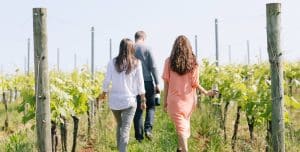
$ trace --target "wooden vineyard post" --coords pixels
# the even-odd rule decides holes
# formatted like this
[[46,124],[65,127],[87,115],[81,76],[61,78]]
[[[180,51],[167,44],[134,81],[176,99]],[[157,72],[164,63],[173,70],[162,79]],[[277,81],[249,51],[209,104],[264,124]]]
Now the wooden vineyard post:
[[248,39],[247,42],[247,65],[250,65],[250,43]]
[[94,80],[94,31],[95,31],[94,27],[91,27],[91,70],[92,80]]
[[218,19],[215,19],[215,45],[216,49],[215,47],[216,51],[216,66],[219,66],[219,45],[218,36],[219,38],[218,33]]
[[77,68],[77,56],[75,52],[74,57],[74,70],[78,69]]
[[198,38],[196,34],[195,36],[195,53],[197,61],[198,61]]
[[283,74],[282,63],[282,57],[280,41],[281,11],[281,3],[271,3],[266,5],[267,23],[267,43],[269,59],[270,64],[271,68],[271,77],[272,111],[272,125],[271,129],[272,139],[272,145],[273,151],[278,152],[285,152],[285,144],[284,137],[285,139],[284,126],[284,120],[283,116],[284,100]]
[[38,151],[43,152],[51,152],[51,134],[50,111],[50,98],[48,72],[48,60],[47,37],[47,26],[46,22],[47,12],[46,8],[33,8],[33,23],[34,45],[34,53],[35,75],[35,85],[36,107],[36,119],[37,141]]
[[110,53],[109,60],[113,59],[112,58],[112,39],[110,37],[109,42],[109,55]]
[[229,64],[233,63],[231,61],[232,57],[231,52],[231,45],[229,45],[228,48],[228,55],[229,59],[228,57],[229,63]]
[[3,93],[3,97],[2,98],[5,108],[5,119],[4,126],[4,130],[7,130],[8,128],[8,105],[7,92],[4,91]]
[[27,59],[27,76],[29,76],[30,72],[30,38],[28,38],[27,42],[28,40],[27,45],[27,50],[28,48],[27,56],[28,54]]
[[57,48],[57,70],[59,73],[60,69],[60,50],[61,49]]

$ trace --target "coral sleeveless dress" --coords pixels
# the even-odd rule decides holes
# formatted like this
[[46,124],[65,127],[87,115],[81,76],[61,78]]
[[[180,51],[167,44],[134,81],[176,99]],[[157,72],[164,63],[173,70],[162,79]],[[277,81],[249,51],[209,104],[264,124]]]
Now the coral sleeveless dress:
[[167,103],[167,110],[168,114],[175,125],[177,134],[187,138],[190,136],[190,117],[195,106],[197,101],[196,93],[196,89],[199,85],[199,81],[198,77],[199,75],[199,71],[198,66],[192,71],[183,75],[180,75],[170,69],[170,62],[168,57],[165,62],[164,69],[162,77],[164,81],[168,82],[169,86],[168,90]]

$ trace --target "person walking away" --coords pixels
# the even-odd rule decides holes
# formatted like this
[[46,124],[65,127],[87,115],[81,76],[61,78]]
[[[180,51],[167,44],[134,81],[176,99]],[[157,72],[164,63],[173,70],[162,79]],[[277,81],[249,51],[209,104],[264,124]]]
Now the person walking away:
[[196,93],[196,89],[198,89],[203,93],[210,96],[214,95],[214,91],[207,91],[199,85],[199,75],[198,64],[195,56],[193,53],[191,45],[189,41],[186,36],[181,35],[177,37],[173,45],[170,57],[165,60],[164,68],[162,77],[164,81],[164,109],[168,114],[175,126],[178,137],[178,147],[177,151],[182,152],[180,151],[187,152],[188,150],[188,139],[190,136],[190,119],[192,112],[196,105],[197,100]]
[[[120,43],[119,52],[118,56],[113,59],[108,63],[107,70],[103,84],[102,88],[103,92],[99,95],[98,99],[105,99],[109,91],[109,106],[116,120],[117,124],[116,133],[117,147],[120,152],[125,152],[128,144],[131,125],[136,109],[137,104],[136,101],[136,96],[139,95],[140,97],[140,109],[145,109],[146,107],[145,101],[146,102],[144,85],[144,81],[142,71],[142,65],[140,61],[134,56],[134,46],[133,42],[129,39],[125,38]],[[111,88],[108,87],[111,85]]]
[[145,121],[143,127],[143,111],[140,107],[141,101],[141,97],[137,95],[137,107],[134,119],[135,138],[140,142],[144,139],[144,133],[147,138],[151,140],[153,136],[152,133],[155,111],[155,93],[160,91],[159,90],[159,82],[157,74],[157,70],[154,59],[152,53],[150,49],[146,44],[145,46],[146,33],[143,31],[139,31],[135,33],[135,57],[141,60],[142,64],[144,82],[145,86],[146,94],[145,93],[146,99],[146,106],[147,104]]

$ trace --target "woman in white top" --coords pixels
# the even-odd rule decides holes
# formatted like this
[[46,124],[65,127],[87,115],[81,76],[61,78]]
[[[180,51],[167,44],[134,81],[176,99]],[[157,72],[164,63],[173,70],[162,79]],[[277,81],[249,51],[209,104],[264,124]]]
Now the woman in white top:
[[[146,108],[145,100],[145,93],[143,76],[141,63],[134,55],[134,46],[133,41],[125,37],[120,43],[119,53],[117,57],[116,57],[110,61],[107,67],[107,71],[105,77],[102,88],[103,93],[99,95],[99,99],[105,99],[108,92],[109,92],[109,106],[113,113],[117,123],[117,134],[116,132],[117,140],[117,146],[120,152],[126,152],[126,149],[129,139],[130,128],[132,123],[136,108],[137,105],[136,100],[136,96],[139,95],[141,96],[143,103],[141,104],[141,108],[144,109]],[[111,88],[109,89],[110,84],[111,84]]]

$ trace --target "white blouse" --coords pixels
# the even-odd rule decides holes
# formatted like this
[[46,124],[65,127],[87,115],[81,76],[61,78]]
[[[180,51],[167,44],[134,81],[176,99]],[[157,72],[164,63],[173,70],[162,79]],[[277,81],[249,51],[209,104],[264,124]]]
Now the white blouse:
[[[115,110],[119,110],[126,109],[132,106],[136,106],[136,96],[145,93],[144,82],[141,63],[139,60],[137,67],[134,69],[128,74],[124,73],[127,71],[122,71],[121,73],[117,72],[116,68],[115,67],[115,58],[108,63],[108,64],[106,73],[102,88],[103,92],[109,92],[109,105],[111,109]],[[111,82],[111,86],[110,88],[110,84]]]

